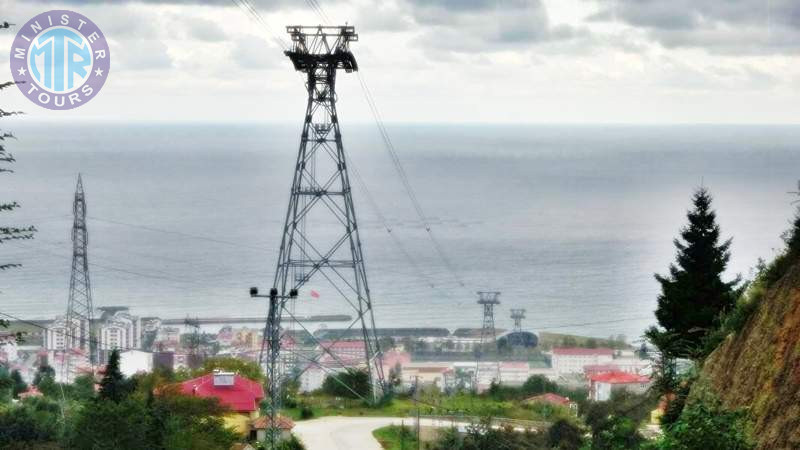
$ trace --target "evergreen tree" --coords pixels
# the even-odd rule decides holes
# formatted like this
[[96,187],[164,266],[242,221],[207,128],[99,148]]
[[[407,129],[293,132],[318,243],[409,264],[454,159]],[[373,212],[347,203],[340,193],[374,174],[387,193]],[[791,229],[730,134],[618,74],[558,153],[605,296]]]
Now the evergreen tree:
[[119,368],[119,360],[120,358],[119,351],[116,349],[111,352],[108,363],[106,367],[105,374],[100,384],[99,398],[105,400],[110,400],[115,402],[119,402],[127,396],[128,391],[124,377]]
[[680,232],[680,238],[674,241],[677,251],[676,263],[670,266],[668,275],[655,275],[662,291],[658,298],[658,306],[655,314],[662,329],[652,328],[646,334],[666,357],[699,357],[704,337],[717,326],[721,314],[735,304],[736,297],[739,293],[736,288],[739,278],[729,282],[722,281],[722,276],[730,257],[730,239],[720,243],[720,232],[715,213],[711,207],[712,197],[704,187],[694,192],[693,201],[694,208],[687,213],[688,225]]
[[23,380],[21,374],[18,370],[13,370],[11,373],[11,379],[13,383],[12,390],[12,394],[14,398],[17,398],[19,394],[26,391],[28,387],[26,383]]

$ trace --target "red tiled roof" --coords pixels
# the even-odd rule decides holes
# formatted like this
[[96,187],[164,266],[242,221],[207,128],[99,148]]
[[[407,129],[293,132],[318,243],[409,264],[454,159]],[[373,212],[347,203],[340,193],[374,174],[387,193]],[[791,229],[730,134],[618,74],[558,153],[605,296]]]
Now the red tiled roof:
[[524,401],[528,402],[547,403],[558,405],[569,405],[571,401],[567,398],[553,393],[546,393],[541,395],[540,395],[529,398]]
[[589,379],[593,382],[600,382],[612,384],[622,384],[645,383],[650,382],[649,378],[645,376],[641,376],[624,372],[608,372],[604,373],[600,373],[592,376]]
[[556,355],[579,356],[585,356],[604,355],[613,356],[615,350],[608,348],[553,348],[553,354]]
[[[255,429],[266,429],[271,425],[270,415],[258,417],[251,422],[251,426]],[[294,422],[290,419],[284,416],[278,415],[276,418],[277,428],[284,430],[291,430],[295,426]]]
[[180,392],[187,395],[192,395],[200,397],[214,397],[218,399],[220,404],[224,405],[237,412],[250,412],[258,410],[260,401],[264,398],[264,390],[260,383],[241,376],[237,374],[234,375],[234,384],[229,386],[214,386],[214,374],[211,373],[206,375],[180,383]]

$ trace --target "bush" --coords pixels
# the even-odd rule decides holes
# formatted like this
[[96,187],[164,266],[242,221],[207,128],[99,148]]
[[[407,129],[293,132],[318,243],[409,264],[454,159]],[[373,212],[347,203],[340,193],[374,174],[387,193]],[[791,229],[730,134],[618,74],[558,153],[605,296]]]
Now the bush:
[[348,369],[347,371],[341,373],[328,375],[323,382],[322,391],[331,396],[366,400],[370,398],[372,390],[370,383],[369,375],[365,371]]
[[301,420],[305,420],[310,419],[314,417],[314,413],[310,406],[306,404],[302,404],[300,408],[300,418]]
[[581,447],[583,443],[583,438],[581,430],[578,427],[566,420],[562,419],[555,422],[548,430],[548,444],[550,448],[565,449],[576,449]]
[[678,421],[666,428],[664,436],[645,448],[663,450],[691,450],[695,449],[722,450],[732,449],[743,450],[753,448],[747,429],[746,417],[743,411],[731,411],[721,408],[718,402],[709,403],[705,402],[695,402],[686,406]]

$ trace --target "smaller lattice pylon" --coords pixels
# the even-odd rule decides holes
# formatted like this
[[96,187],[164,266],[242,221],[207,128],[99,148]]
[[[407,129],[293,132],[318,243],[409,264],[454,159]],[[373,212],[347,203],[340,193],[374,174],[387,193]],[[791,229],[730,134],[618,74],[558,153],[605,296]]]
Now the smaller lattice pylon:
[[521,323],[523,318],[524,320],[526,309],[511,309],[511,318],[514,322],[514,332],[517,333],[522,331]]
[[485,363],[482,364],[483,352],[487,344],[490,343],[495,346],[497,345],[494,317],[494,307],[500,304],[499,297],[500,291],[477,291],[479,297],[478,304],[483,306],[483,322],[479,346],[476,355],[476,369],[475,373],[476,377],[475,383],[476,389],[481,381],[490,378],[494,382],[500,382],[499,362],[497,359],[497,352],[495,347],[495,360],[491,367],[487,367]]

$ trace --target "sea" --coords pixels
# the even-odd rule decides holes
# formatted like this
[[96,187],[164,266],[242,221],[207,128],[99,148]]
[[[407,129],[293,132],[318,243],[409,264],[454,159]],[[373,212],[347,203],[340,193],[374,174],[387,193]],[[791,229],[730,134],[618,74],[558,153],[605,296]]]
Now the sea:
[[[343,134],[351,171],[358,171],[364,185],[354,185],[354,196],[377,327],[481,327],[483,314],[476,291],[501,291],[494,315],[497,328],[511,328],[510,309],[525,308],[524,329],[604,337],[622,335],[634,343],[652,323],[659,289],[653,273],[666,273],[675,256],[674,240],[685,223],[693,191],[702,185],[711,191],[723,238],[733,238],[727,277],[749,277],[759,258],[773,258],[795,210],[791,203],[800,175],[800,126],[728,125],[570,125],[388,124],[388,130],[425,220],[416,211],[374,124],[343,124]],[[134,314],[166,318],[264,316],[265,300],[249,298],[249,286],[271,287],[299,142],[300,124],[125,123],[120,121],[56,122],[16,119],[3,123],[19,138],[4,141],[15,157],[14,172],[0,174],[1,198],[21,204],[19,210],[1,215],[4,224],[36,226],[35,240],[0,244],[0,261],[22,263],[20,268],[0,272],[0,311],[27,319],[50,319],[66,311],[71,265],[72,202],[78,173],[82,175],[88,210],[90,276],[95,306],[129,306]],[[296,314],[351,314],[324,278],[309,280],[296,303]]]

